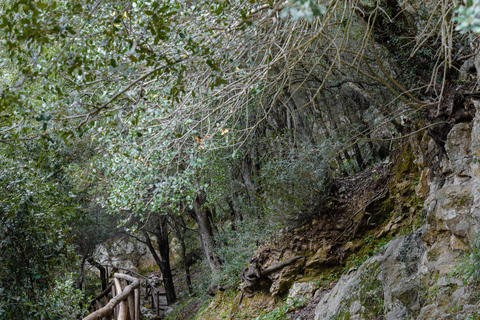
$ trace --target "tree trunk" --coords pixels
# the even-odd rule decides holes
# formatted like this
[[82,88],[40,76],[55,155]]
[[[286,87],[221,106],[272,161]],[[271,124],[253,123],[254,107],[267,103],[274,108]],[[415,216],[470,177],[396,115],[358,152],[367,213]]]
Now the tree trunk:
[[362,154],[361,155],[361,151],[357,143],[355,143],[353,147],[354,149],[355,156],[357,164],[359,168],[359,171],[363,171],[365,168],[365,166]]
[[86,259],[86,261],[99,270],[102,287],[102,291],[106,290],[107,286],[108,279],[107,278],[106,270],[103,265],[102,265],[96,261],[93,257],[90,257]]
[[[320,121],[319,121],[322,128],[327,139],[328,140],[332,140],[331,136],[330,131],[325,122],[323,118],[322,113],[320,110],[316,110],[317,115]],[[336,153],[335,156],[336,162],[337,160],[338,167],[343,177],[347,177],[348,175],[347,171],[345,169],[340,153]],[[323,141],[319,141],[316,143],[320,143]]]
[[286,101],[286,105],[289,111],[290,117],[292,118],[293,122],[292,132],[296,138],[297,132],[298,132],[302,138],[306,136],[306,130],[302,116],[298,110],[298,109],[289,90],[289,87],[284,87],[284,93]]
[[234,223],[243,221],[243,217],[241,212],[239,209],[235,208],[234,204],[232,200],[233,197],[236,197],[236,193],[235,195],[232,195],[230,199],[229,197],[226,201],[229,207]]
[[255,208],[256,208],[256,200],[255,202],[256,194],[256,189],[251,179],[253,170],[252,160],[249,155],[246,155],[243,161],[243,176],[242,174],[243,181],[247,191],[247,193],[251,201]]
[[75,289],[77,289],[82,290],[85,286],[83,285],[85,280],[85,270],[84,265],[85,267],[86,258],[84,257],[83,256],[79,270],[79,275],[77,279],[75,281]]
[[218,272],[218,268],[220,264],[218,259],[214,253],[214,244],[212,227],[211,222],[211,215],[210,211],[203,206],[206,204],[206,199],[204,191],[202,189],[194,201],[194,206],[195,218],[198,225],[198,232],[202,248],[203,251],[208,264],[212,272],[212,274],[216,274]]
[[144,230],[145,241],[156,262],[160,269],[162,273],[163,281],[168,305],[173,304],[176,300],[175,288],[174,288],[172,272],[171,271],[169,257],[169,242],[168,238],[167,215],[159,215],[158,219],[155,226],[154,233],[156,237],[160,255],[160,258],[157,254],[152,244],[148,233]]
[[167,216],[165,215],[160,215],[154,232],[157,239],[158,248],[162,259],[163,269],[162,273],[163,275],[163,279],[167,301],[168,306],[169,305],[173,304],[176,300],[175,288],[174,288],[172,272],[171,271],[169,257],[169,246]]

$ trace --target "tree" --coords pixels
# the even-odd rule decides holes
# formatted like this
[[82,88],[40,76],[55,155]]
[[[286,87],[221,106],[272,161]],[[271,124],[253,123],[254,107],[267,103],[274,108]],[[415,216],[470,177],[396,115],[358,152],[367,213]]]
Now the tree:
[[55,309],[45,301],[44,296],[51,285],[59,266],[69,264],[72,260],[72,249],[69,244],[68,221],[72,214],[72,210],[67,204],[69,199],[60,186],[54,182],[53,172],[44,167],[45,161],[37,161],[48,156],[48,143],[26,142],[28,153],[14,146],[3,148],[0,154],[1,171],[0,172],[0,288],[0,319],[34,319],[40,316],[47,318],[55,317]]
[[176,296],[170,264],[170,252],[168,222],[167,224],[168,218],[166,215],[157,215],[151,218],[154,219],[152,232],[156,237],[158,249],[160,253],[160,257],[159,258],[154,247],[151,242],[149,233],[146,231],[142,232],[144,233],[145,242],[154,258],[161,271],[168,305],[172,304],[176,301]]
[[[99,146],[83,167],[62,163],[53,173],[68,166],[74,173],[89,167],[89,179],[103,191],[90,194],[89,202],[118,217],[120,227],[137,223],[138,230],[144,226],[156,235],[158,245],[162,247],[159,265],[166,270],[168,261],[166,214],[176,220],[189,212],[196,218],[201,245],[212,274],[218,273],[222,262],[215,252],[222,244],[215,240],[216,226],[224,222],[216,212],[229,212],[229,219],[237,223],[251,216],[260,220],[276,212],[284,218],[311,211],[323,194],[329,178],[339,173],[345,175],[361,170],[383,154],[385,140],[394,139],[412,129],[407,122],[402,124],[400,118],[419,119],[425,109],[449,110],[445,99],[456,84],[458,67],[469,54],[468,38],[454,34],[455,22],[451,19],[455,1],[432,2],[418,1],[410,6],[394,0],[372,2],[346,1],[237,1],[51,1],[16,0],[7,2],[0,8],[1,62],[0,139],[1,144],[61,141],[65,144],[84,139]],[[443,115],[429,119],[432,131]],[[155,212],[155,223],[146,219]]]

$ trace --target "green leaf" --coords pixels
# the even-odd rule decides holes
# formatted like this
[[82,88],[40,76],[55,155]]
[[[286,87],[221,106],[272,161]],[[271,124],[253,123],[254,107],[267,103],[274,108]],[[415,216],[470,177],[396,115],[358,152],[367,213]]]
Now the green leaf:
[[43,10],[44,9],[48,7],[48,6],[49,5],[44,3],[40,1],[38,2],[37,3],[37,7]]
[[327,8],[325,6],[319,5],[313,5],[312,8],[313,13],[317,16],[321,15],[325,15],[327,12]]

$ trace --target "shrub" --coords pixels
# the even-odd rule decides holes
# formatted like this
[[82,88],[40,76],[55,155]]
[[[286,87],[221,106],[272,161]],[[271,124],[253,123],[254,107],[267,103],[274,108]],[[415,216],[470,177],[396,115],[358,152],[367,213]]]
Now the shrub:
[[[216,251],[217,255],[224,262],[221,266],[221,272],[213,282],[232,287],[237,287],[240,283],[239,275],[244,268],[248,266],[249,260],[260,242],[267,239],[275,234],[275,230],[281,226],[280,223],[271,217],[256,218],[247,216],[243,221],[236,223],[235,229],[229,227],[217,236],[217,242],[219,246]],[[258,232],[265,229],[268,232]]]
[[325,185],[328,176],[329,166],[329,159],[334,157],[318,150],[334,150],[331,146],[324,145],[317,148],[313,148],[308,145],[289,150],[286,146],[284,152],[277,151],[278,154],[270,156],[262,168],[261,177],[261,184],[263,188],[262,200],[265,205],[265,213],[279,213],[286,217],[301,213],[305,213],[311,211],[312,207],[319,203],[324,193]]
[[64,278],[55,281],[55,285],[52,294],[45,297],[46,302],[54,307],[55,314],[61,318],[59,319],[74,320],[84,317],[87,310],[88,304],[84,304],[84,295],[82,291],[74,288],[74,283],[73,276],[70,274]]
[[466,284],[471,280],[473,285],[477,288],[480,283],[480,233],[478,233],[475,238],[473,242],[469,253],[465,255],[454,271],[454,275],[458,276],[463,279],[464,284]]

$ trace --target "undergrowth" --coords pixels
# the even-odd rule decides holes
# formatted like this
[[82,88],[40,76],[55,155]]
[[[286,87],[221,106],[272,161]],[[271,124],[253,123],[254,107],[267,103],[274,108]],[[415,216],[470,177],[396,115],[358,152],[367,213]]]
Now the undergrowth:
[[349,268],[357,268],[361,266],[365,261],[379,253],[391,239],[384,238],[376,239],[370,235],[364,238],[365,243],[359,253],[353,254],[348,258],[344,268],[344,272],[348,272]]
[[[263,218],[259,219],[255,217],[247,217],[242,221],[236,223],[234,228],[230,226],[224,229],[216,238],[218,246],[215,252],[222,261],[221,272],[213,279],[214,283],[233,288],[237,288],[240,283],[240,274],[244,268],[248,266],[250,258],[261,242],[268,240],[274,235],[279,228],[283,226],[280,221],[273,219],[267,219]],[[264,230],[264,232],[259,232],[259,230]]]
[[469,283],[478,289],[480,285],[480,232],[477,233],[469,251],[463,258],[457,266],[454,272],[454,275],[460,277],[463,281],[465,285]]

